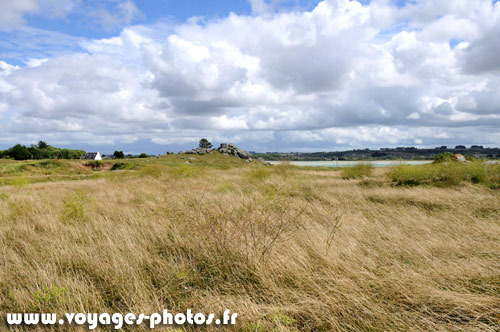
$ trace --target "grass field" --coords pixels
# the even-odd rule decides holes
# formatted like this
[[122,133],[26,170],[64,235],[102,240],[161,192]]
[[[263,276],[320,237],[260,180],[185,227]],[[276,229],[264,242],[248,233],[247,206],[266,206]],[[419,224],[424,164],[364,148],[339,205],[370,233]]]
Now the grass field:
[[[498,189],[500,170],[498,166],[445,164],[383,169],[338,170],[317,168],[300,168],[284,165],[269,167],[215,154],[195,157],[191,165],[177,155],[160,158],[124,160],[112,172],[114,161],[104,162],[101,170],[93,170],[82,161],[0,162],[0,314],[5,317],[5,312],[119,312],[150,313],[164,310],[181,311],[222,312],[226,307],[239,314],[234,330],[243,331],[500,331],[500,193]],[[65,326],[64,331],[79,329]]]

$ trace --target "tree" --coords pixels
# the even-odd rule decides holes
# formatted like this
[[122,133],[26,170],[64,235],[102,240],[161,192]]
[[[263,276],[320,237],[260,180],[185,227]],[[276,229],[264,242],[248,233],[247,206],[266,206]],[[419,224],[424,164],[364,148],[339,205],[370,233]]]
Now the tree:
[[113,156],[116,159],[124,159],[125,157],[124,152],[122,151],[114,151]]
[[49,147],[49,145],[45,142],[43,141],[39,141],[38,144],[38,148],[41,149],[45,149]]
[[141,153],[139,156],[139,158],[146,158],[149,156],[145,153]]
[[18,144],[12,147],[3,154],[5,154],[16,160],[25,160],[33,158],[31,153],[27,147],[23,145]]
[[213,146],[212,145],[206,138],[202,138],[199,142],[199,147],[202,148],[209,149]]

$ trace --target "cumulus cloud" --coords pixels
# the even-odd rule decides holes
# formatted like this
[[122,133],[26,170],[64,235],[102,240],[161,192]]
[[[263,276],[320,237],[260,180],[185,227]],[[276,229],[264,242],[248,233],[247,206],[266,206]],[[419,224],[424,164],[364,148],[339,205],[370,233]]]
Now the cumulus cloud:
[[[0,66],[0,111],[3,117],[0,139],[22,133],[37,132],[77,141],[82,138],[97,137],[103,142],[121,142],[126,132],[128,142],[150,140],[157,145],[188,144],[204,136],[219,141],[245,142],[248,148],[256,150],[308,150],[366,146],[498,143],[500,121],[498,60],[494,51],[500,26],[500,4],[485,0],[434,1],[422,0],[398,7],[386,0],[375,0],[367,4],[346,0],[324,0],[312,9],[274,12],[269,9],[270,2],[252,1],[253,15],[230,15],[224,18],[202,21],[198,20],[175,26],[158,25],[125,27],[117,37],[80,42],[81,51],[31,60],[25,68]],[[124,6],[122,23],[129,23],[136,14],[134,7]]]

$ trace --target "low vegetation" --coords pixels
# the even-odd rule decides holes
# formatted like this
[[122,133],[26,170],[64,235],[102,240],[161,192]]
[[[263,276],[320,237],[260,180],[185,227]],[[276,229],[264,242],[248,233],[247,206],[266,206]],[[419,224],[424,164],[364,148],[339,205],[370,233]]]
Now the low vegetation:
[[[0,185],[0,315],[10,312],[132,312],[183,311],[189,308],[195,311],[221,313],[227,308],[238,313],[237,325],[230,329],[240,331],[499,331],[500,324],[500,197],[491,185],[499,182],[500,171],[496,165],[444,163],[420,166],[402,166],[391,169],[347,170],[266,166],[216,154],[207,154],[188,161],[175,154],[160,158],[132,159],[94,172],[79,161],[63,161],[61,165],[44,165],[63,173],[43,176],[52,180],[38,182],[41,166],[9,161],[0,164],[0,179],[28,179],[24,185]],[[82,170],[81,178],[59,178],[75,170]],[[18,331],[45,331],[49,329],[21,327]],[[458,180],[445,180],[458,172]],[[144,325],[133,330],[150,331]],[[201,330],[215,331],[216,327],[205,327]],[[346,171],[356,175],[344,179]],[[196,330],[186,325],[177,329]],[[65,330],[80,331],[75,326]]]
[[481,162],[462,163],[460,162],[444,162],[444,163],[421,165],[400,165],[389,172],[390,179],[399,185],[422,185],[449,186],[458,185],[464,182],[477,183],[493,188],[500,188],[500,165],[497,164],[487,165]]
[[369,164],[360,164],[356,165],[342,168],[342,178],[345,179],[350,179],[366,177],[372,176],[371,175],[374,167]]

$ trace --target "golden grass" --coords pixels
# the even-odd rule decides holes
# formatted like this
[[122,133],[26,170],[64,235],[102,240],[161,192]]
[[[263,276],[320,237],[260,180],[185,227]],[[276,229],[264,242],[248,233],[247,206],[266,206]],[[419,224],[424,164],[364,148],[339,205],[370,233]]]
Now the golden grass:
[[[183,165],[183,160],[166,159],[143,161],[145,166],[135,171],[103,173],[102,177],[76,181],[47,182],[0,187],[0,314],[5,317],[5,312],[155,312],[163,309],[220,312],[227,308],[240,313],[234,330],[245,331],[498,331],[500,327],[500,198],[498,192],[481,185],[467,183],[453,187],[398,187],[389,184],[384,171],[376,170],[369,180],[377,185],[366,185],[364,180],[344,180],[339,172],[312,169],[302,170],[286,165],[278,168],[252,165],[221,156],[197,156],[192,165]],[[224,160],[231,160],[232,165],[223,168]],[[66,326],[65,330],[78,329]]]

